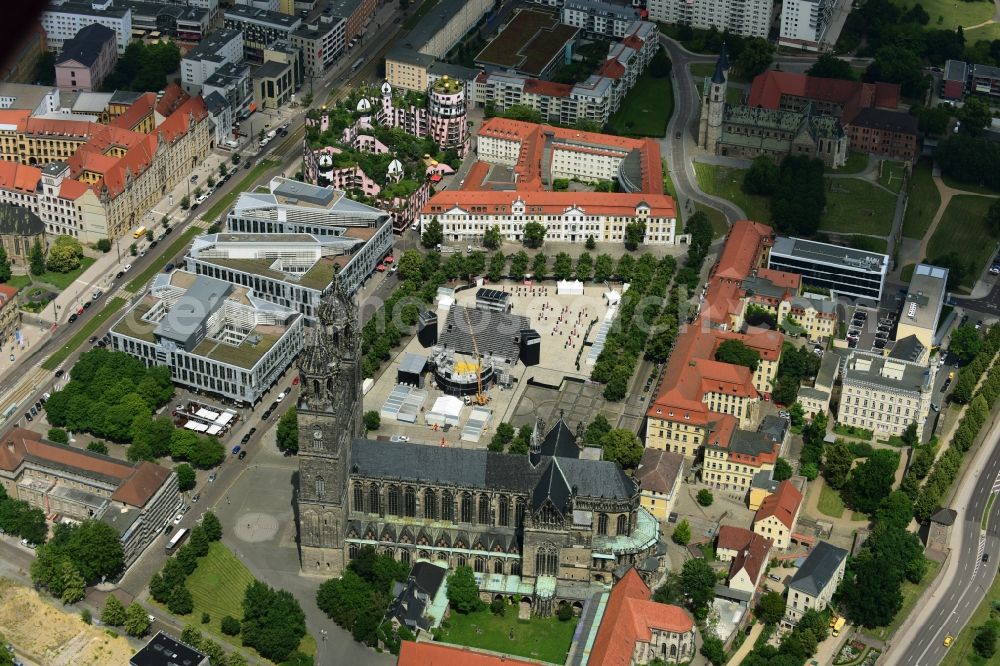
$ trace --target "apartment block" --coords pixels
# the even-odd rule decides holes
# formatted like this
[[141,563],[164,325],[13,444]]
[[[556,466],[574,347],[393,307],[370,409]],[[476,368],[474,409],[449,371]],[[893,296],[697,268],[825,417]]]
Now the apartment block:
[[681,24],[703,29],[715,28],[720,32],[727,31],[746,37],[756,37],[767,38],[773,14],[773,0],[732,0],[728,2],[719,2],[715,0],[649,0],[647,6],[649,13],[649,20],[659,22]]
[[56,83],[59,90],[88,92],[99,88],[105,79],[114,69],[118,55],[115,44],[115,34],[110,28],[94,23],[84,28],[72,39],[64,43],[62,55],[55,62]]
[[778,45],[812,51],[819,51],[821,42],[826,35],[836,4],[835,0],[783,0],[782,4]]
[[144,0],[115,0],[117,5],[128,7],[131,11],[133,28],[137,33],[170,38],[181,42],[198,43],[211,29],[209,11],[195,6]]
[[587,34],[621,39],[625,37],[630,26],[642,18],[639,10],[635,7],[599,0],[566,0],[561,9],[561,20],[564,24],[579,28]]
[[937,345],[936,336],[947,293],[948,269],[927,264],[918,264],[915,268],[909,285],[896,332],[896,340],[900,341],[911,335],[916,337],[926,351]]
[[933,396],[933,384],[937,366],[933,363],[929,366],[901,358],[888,357],[867,352],[853,351],[846,360],[842,376],[842,395],[836,418],[837,423],[872,430],[879,437],[886,438],[893,435],[901,435],[912,421],[916,423],[918,437],[922,436],[923,429]]
[[42,12],[41,22],[46,34],[49,49],[60,53],[64,43],[72,39],[82,29],[95,22],[113,30],[116,35],[116,45],[119,55],[123,54],[133,35],[132,14],[128,7],[116,6],[112,0],[95,0],[91,2],[74,2],[52,3]]
[[262,64],[265,60],[265,49],[277,40],[288,40],[292,32],[300,28],[302,24],[301,18],[280,13],[243,5],[227,7],[224,13],[224,27],[243,34],[244,59],[253,63]]
[[195,47],[185,53],[181,61],[181,76],[182,86],[188,94],[198,95],[205,80],[223,66],[230,63],[237,64],[243,62],[243,34],[237,30],[224,28],[211,32]]

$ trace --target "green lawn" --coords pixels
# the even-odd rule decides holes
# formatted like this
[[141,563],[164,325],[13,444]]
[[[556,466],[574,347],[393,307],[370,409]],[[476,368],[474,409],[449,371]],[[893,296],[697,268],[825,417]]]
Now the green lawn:
[[915,269],[916,264],[908,264],[903,266],[900,272],[900,278],[903,282],[908,284],[911,281],[913,273]]
[[661,169],[662,167],[664,193],[668,194],[676,199],[676,190],[673,183],[668,164],[666,160],[662,160]]
[[845,233],[855,233],[885,236],[890,233],[896,200],[895,196],[865,180],[850,178],[827,179],[827,206],[819,227],[821,231]]
[[[267,171],[279,165],[277,160],[262,160],[250,169],[246,176],[229,192],[222,197],[207,211],[199,216],[202,219],[214,222],[232,205],[240,193],[251,190],[254,182]],[[434,4],[437,0],[428,0],[428,4]],[[244,167],[241,162],[240,168]]]
[[867,166],[869,159],[868,153],[855,152],[851,151],[844,166],[836,169],[828,167],[824,170],[828,173],[847,174],[861,173]]
[[884,238],[861,235],[850,235],[843,238],[847,240],[849,247],[862,250],[879,253],[887,253],[887,240]]
[[974,43],[975,41],[982,40],[991,41],[995,39],[1000,39],[1000,24],[996,23],[992,23],[972,30],[966,31],[966,39],[970,39]]
[[907,618],[924,590],[929,586],[936,576],[941,564],[933,560],[928,560],[926,573],[918,585],[905,580],[901,588],[903,600],[900,610],[888,627],[873,629],[863,629],[863,633],[878,640],[884,640],[893,635]]
[[986,531],[988,524],[989,515],[992,507],[997,496],[996,493],[992,493],[988,499],[981,521],[981,530]]
[[161,271],[166,264],[171,262],[195,236],[204,233],[203,229],[192,226],[179,235],[164,253],[156,260],[134,278],[126,287],[129,291],[136,292],[143,288],[150,279],[156,274]]
[[987,186],[964,182],[956,180],[946,175],[942,175],[942,181],[950,188],[976,194],[995,195],[1000,194],[1000,192]]
[[53,371],[59,367],[71,353],[81,346],[93,335],[97,328],[111,317],[117,314],[125,304],[125,300],[121,298],[114,298],[106,303],[102,309],[94,314],[82,324],[75,334],[58,350],[42,363],[42,367],[47,370]]
[[12,275],[10,279],[5,283],[11,286],[20,289],[22,289],[32,284],[30,275]]
[[[516,607],[508,606],[505,617],[497,617],[486,611],[464,615],[453,611],[447,621],[451,625],[444,632],[440,640],[444,642],[511,654],[557,664],[564,664],[577,622],[576,618],[562,623],[556,617],[542,618],[534,617],[529,621],[518,621]],[[509,636],[512,631],[514,635],[514,641]]]
[[903,179],[905,168],[902,162],[887,160],[882,160],[880,166],[879,183],[884,187],[898,193],[902,186]]
[[928,160],[921,160],[911,174],[909,197],[903,225],[902,235],[910,238],[921,239],[928,230],[941,203],[940,195],[932,177],[932,163]]
[[[700,77],[711,77],[715,71],[715,61],[708,63],[694,63],[689,66],[691,73],[696,79]],[[739,76],[730,69],[729,78],[730,82],[750,83],[750,80],[744,79]],[[701,89],[700,84],[702,82],[695,80],[699,90]]]
[[971,290],[986,263],[992,256],[997,245],[983,220],[993,200],[985,197],[970,195],[959,195],[952,198],[928,244],[927,256],[932,260],[956,249],[963,258],[971,262],[975,270],[963,278],[962,285]]
[[726,94],[726,102],[730,104],[740,104],[743,102],[744,90],[733,87],[727,87]]
[[818,502],[818,510],[825,515],[837,518],[841,517],[845,509],[845,506],[838,492],[834,489],[830,487],[824,482],[821,487],[821,493]]
[[694,166],[699,186],[704,192],[715,195],[732,202],[741,208],[750,220],[765,222],[770,221],[769,203],[765,197],[746,194],[740,189],[747,170],[725,167],[695,162]]
[[711,223],[713,231],[713,238],[719,238],[725,236],[728,232],[729,226],[724,214],[717,209],[697,203],[695,205],[696,210],[705,213]]
[[658,79],[649,74],[643,74],[623,101],[622,106],[609,121],[608,129],[611,133],[626,136],[664,137],[666,131],[666,126],[673,112],[673,92],[669,77]]
[[20,286],[24,284],[26,278],[29,278],[31,283],[45,283],[54,287],[59,290],[64,290],[69,286],[86,270],[95,262],[95,259],[86,256],[81,259],[81,266],[75,270],[64,273],[47,271],[41,275],[35,276],[20,276],[12,277],[11,283]]
[[997,662],[985,660],[977,655],[972,648],[972,641],[974,637],[976,628],[991,618],[991,603],[1000,598],[1000,575],[994,578],[992,586],[971,617],[969,622],[962,629],[955,638],[954,642],[939,666],[983,666]]
[[[919,3],[930,17],[928,29],[947,30],[953,30],[959,26],[965,28],[982,23],[992,18],[994,11],[994,3],[981,1],[971,2],[948,0],[893,0],[893,4],[897,5],[905,11]],[[976,39],[984,38],[977,34]],[[942,22],[938,22],[940,16]]]

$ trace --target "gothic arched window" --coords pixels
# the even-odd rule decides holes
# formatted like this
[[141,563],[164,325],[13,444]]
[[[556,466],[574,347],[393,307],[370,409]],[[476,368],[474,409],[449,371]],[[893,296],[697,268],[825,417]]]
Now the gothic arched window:
[[550,544],[545,544],[536,551],[536,561],[535,563],[536,575],[545,575],[554,576],[557,572],[557,552],[554,546]]
[[444,521],[454,521],[454,500],[452,494],[448,491],[444,491],[442,495],[441,508],[441,519]]
[[379,488],[374,484],[370,486],[369,493],[369,513],[376,514],[381,514],[382,509],[381,505]]
[[617,535],[622,535],[628,533],[628,516],[623,514],[624,515],[619,515],[617,519],[616,532]]
[[355,512],[364,512],[364,496],[362,484],[358,482],[353,483],[353,507]]
[[608,518],[607,514],[601,513],[598,518],[597,535],[607,535],[608,531]]
[[473,507],[471,493],[464,492],[461,497],[461,507],[460,522],[468,523],[472,523]]
[[424,493],[424,498],[423,502],[424,506],[424,518],[428,520],[435,520],[437,516],[437,509],[436,492],[432,489],[427,489]]
[[410,551],[404,550],[400,552],[399,562],[409,565],[411,560]]
[[415,517],[416,513],[416,495],[414,487],[406,487],[404,494],[404,517]]
[[523,527],[524,516],[525,510],[525,503],[522,498],[518,498],[516,503],[515,518],[516,522],[514,526],[518,528]]
[[478,523],[481,525],[488,525],[492,524],[491,515],[491,509],[489,497],[481,495],[479,499],[478,518]]
[[348,553],[350,559],[354,559],[358,556],[359,548],[357,544],[349,544]]
[[474,571],[477,573],[486,573],[486,563],[484,557],[476,557],[474,563]]
[[317,476],[315,480],[315,493],[318,498],[322,498],[324,494],[325,490],[325,484],[324,480],[321,476]]
[[466,566],[467,561],[465,556],[463,555],[458,555],[456,558],[456,565],[457,567],[461,567]]
[[505,527],[509,526],[509,502],[507,496],[501,496],[498,500],[498,524]]
[[502,575],[504,572],[503,560],[498,559],[494,561],[494,573]]
[[400,510],[400,491],[398,486],[393,485],[388,488],[388,502],[387,500],[388,507],[387,514],[390,515],[397,516],[401,515]]

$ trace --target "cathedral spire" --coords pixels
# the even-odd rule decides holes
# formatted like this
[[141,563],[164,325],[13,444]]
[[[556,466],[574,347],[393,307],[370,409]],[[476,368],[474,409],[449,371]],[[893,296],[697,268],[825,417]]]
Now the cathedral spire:
[[349,367],[344,377],[338,382],[338,377],[345,369],[345,364],[357,364],[360,360],[358,330],[353,300],[339,276],[335,275],[333,282],[321,299],[317,314],[318,321],[306,329],[304,345],[297,362],[303,385],[300,401],[300,408],[316,411],[333,411],[337,402],[338,384],[355,380]]

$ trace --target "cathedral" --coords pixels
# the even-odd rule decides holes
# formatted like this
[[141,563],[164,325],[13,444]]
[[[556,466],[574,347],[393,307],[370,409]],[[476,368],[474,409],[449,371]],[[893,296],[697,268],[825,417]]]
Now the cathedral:
[[537,421],[527,456],[402,442],[363,439],[359,331],[354,305],[338,280],[320,306],[318,324],[307,330],[307,340],[298,361],[302,388],[299,404],[299,483],[296,496],[302,573],[338,577],[352,557],[366,544],[406,564],[420,559],[445,561],[451,567],[469,565],[478,575],[483,594],[519,596],[540,613],[551,613],[554,601],[580,601],[613,582],[614,573],[635,565],[652,576],[660,567],[660,530],[656,519],[640,505],[638,484],[613,462],[581,458],[580,437],[561,418],[548,431]]

